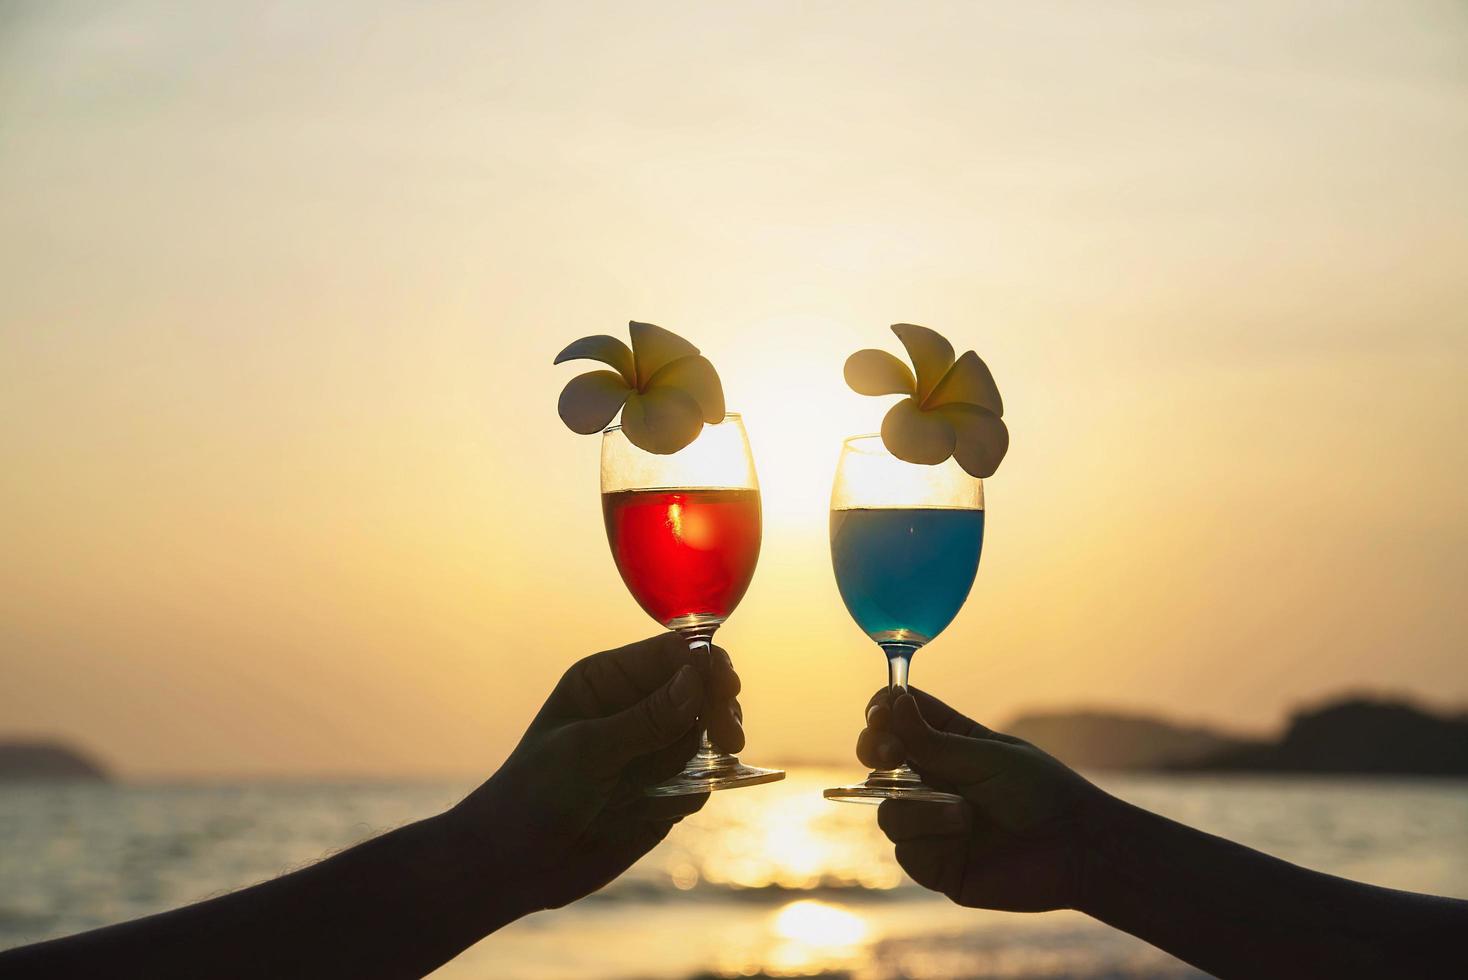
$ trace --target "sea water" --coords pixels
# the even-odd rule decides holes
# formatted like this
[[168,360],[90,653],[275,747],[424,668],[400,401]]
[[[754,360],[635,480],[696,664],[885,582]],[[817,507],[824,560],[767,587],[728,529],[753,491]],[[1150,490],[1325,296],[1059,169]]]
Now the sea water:
[[[434,980],[563,980],[567,977],[660,980],[739,975],[850,976],[871,980],[937,980],[944,977],[1200,980],[1204,975],[1128,936],[1075,912],[1016,914],[962,908],[908,881],[869,810],[826,803],[819,791],[851,775],[846,761],[836,768],[791,767],[787,779],[752,792],[721,794],[610,886],[564,909],[536,914],[496,933],[435,973]],[[0,787],[0,949],[157,912],[272,878],[375,834],[445,810],[482,780],[482,772],[442,782],[384,778],[325,784],[300,781],[86,784],[6,784]],[[1161,814],[1317,870],[1395,888],[1468,897],[1468,780],[1435,778],[1197,776],[1095,773],[1103,790]]]
[[834,509],[830,517],[832,558],[837,582],[844,602],[857,624],[877,642],[925,643],[940,634],[954,618],[970,592],[980,558],[984,524],[984,511],[930,508]]

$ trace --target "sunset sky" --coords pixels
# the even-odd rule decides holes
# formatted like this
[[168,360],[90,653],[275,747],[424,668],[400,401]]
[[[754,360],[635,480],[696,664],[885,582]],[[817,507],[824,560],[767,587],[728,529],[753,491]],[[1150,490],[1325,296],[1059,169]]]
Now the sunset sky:
[[656,631],[615,576],[596,503],[598,439],[573,435],[555,417],[556,394],[577,368],[550,362],[569,340],[646,319],[685,334],[710,356],[749,428],[767,509],[764,551],[752,589],[720,637],[743,673],[752,763],[851,757],[865,699],[885,677],[881,657],[845,614],[830,571],[825,510],[841,437],[875,429],[889,403],[847,391],[840,366],[859,347],[899,348],[888,323],[931,325],[987,360],[1003,393],[1013,449],[987,488],[988,535],[974,594],[952,627],[915,660],[913,680],[995,725],[1026,708],[1106,704],[1264,732],[1292,705],[1349,689],[1386,689],[1446,706],[1468,698],[1468,9],[1458,3],[761,3],[184,5],[127,3],[0,5],[0,732],[65,735],[135,775],[476,772],[495,764],[572,659]]

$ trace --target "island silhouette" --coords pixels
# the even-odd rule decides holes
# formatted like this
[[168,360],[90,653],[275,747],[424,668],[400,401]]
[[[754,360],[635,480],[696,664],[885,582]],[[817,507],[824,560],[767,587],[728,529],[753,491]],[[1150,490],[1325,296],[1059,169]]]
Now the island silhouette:
[[1385,774],[1468,775],[1468,714],[1435,715],[1409,702],[1355,697],[1294,713],[1284,734],[1277,742],[1246,744],[1226,748],[1189,763],[1179,763],[1171,768],[1218,771]]
[[1004,730],[1032,742],[1075,768],[1184,772],[1329,773],[1347,774],[1468,775],[1468,713],[1437,713],[1405,699],[1351,694],[1293,710],[1281,736],[1273,741],[1252,738],[1206,726],[1182,724],[1150,714],[1095,709],[1026,713],[1016,718]]
[[17,739],[0,739],[0,781],[111,781],[111,775],[106,766],[89,753],[66,742],[50,739],[21,738]]

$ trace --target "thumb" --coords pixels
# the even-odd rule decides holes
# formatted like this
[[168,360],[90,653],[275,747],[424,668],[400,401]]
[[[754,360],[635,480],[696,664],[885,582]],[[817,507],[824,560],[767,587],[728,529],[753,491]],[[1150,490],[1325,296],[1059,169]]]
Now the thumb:
[[585,722],[589,742],[594,753],[620,768],[637,757],[671,745],[688,732],[696,721],[703,694],[703,684],[699,673],[692,665],[683,665],[664,685],[633,705],[614,715]]
[[980,782],[999,773],[1006,765],[1006,747],[1001,743],[937,731],[924,719],[913,696],[905,690],[894,702],[892,710],[892,730],[901,740],[909,760],[923,772],[960,786]]

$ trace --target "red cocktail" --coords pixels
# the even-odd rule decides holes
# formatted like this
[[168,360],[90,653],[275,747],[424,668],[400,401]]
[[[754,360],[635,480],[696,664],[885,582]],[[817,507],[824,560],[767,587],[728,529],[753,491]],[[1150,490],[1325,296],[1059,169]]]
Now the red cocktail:
[[761,514],[758,490],[700,488],[627,490],[602,494],[602,503],[609,543],[621,577],[638,603],[657,621],[672,629],[721,623],[741,600],[754,574],[761,541]]
[[[694,661],[706,669],[713,635],[743,597],[754,574],[761,543],[761,511],[757,477],[741,418],[728,413],[722,421],[704,425],[695,440],[674,454],[653,454],[630,443],[619,425],[607,428],[603,434],[601,469],[602,504],[609,543],[619,574],[635,600],[653,619],[684,637]],[[700,733],[699,748],[678,775],[645,791],[652,796],[692,795],[783,779],[783,771],[749,766],[712,745],[705,730]]]

